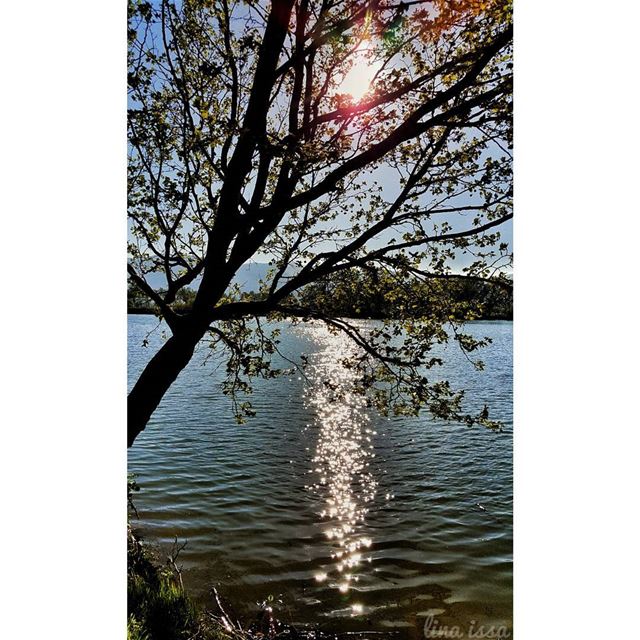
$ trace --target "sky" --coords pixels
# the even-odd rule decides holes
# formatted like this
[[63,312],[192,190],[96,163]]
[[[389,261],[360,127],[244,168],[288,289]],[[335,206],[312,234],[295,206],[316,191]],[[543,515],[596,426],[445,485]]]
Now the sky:
[[[379,68],[379,64],[370,64],[367,58],[367,42],[363,41],[356,55],[356,63],[351,71],[347,75],[341,86],[345,93],[351,93],[356,99],[362,96],[369,87],[369,83]],[[398,191],[398,176],[394,169],[387,167],[382,167],[375,171],[372,178],[378,181],[382,188],[385,197],[390,198]],[[476,259],[472,256],[458,251],[455,259],[452,264],[453,272],[460,272]],[[447,220],[455,232],[469,227],[469,222],[472,216],[453,215]],[[511,219],[495,230],[500,232],[502,241],[512,246],[513,238],[513,229]],[[388,231],[380,235],[371,245],[375,247],[387,244],[395,232]],[[258,262],[268,262],[271,257],[267,254],[258,252],[252,260]]]

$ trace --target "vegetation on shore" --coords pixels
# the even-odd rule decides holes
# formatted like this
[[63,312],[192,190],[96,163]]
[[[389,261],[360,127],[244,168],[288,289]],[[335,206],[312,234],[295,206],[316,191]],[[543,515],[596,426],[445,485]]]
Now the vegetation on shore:
[[[472,278],[451,276],[444,278],[426,281],[415,278],[407,279],[401,286],[394,276],[381,270],[369,269],[354,270],[347,272],[339,272],[309,285],[287,304],[300,305],[308,309],[311,316],[315,309],[336,317],[355,318],[386,319],[429,316],[433,309],[447,304],[451,315],[457,320],[511,320],[513,316],[513,294],[511,281],[505,278]],[[130,283],[128,290],[128,312],[157,314],[161,311],[134,283]],[[177,313],[190,312],[196,293],[193,289],[185,288],[180,291],[172,308]],[[244,301],[260,300],[261,292],[247,292],[239,295]]]
[[127,584],[128,606],[127,640],[175,640],[183,638],[215,638],[220,637],[215,635],[202,635],[201,630],[200,615],[197,608],[185,594],[174,572],[167,567],[162,567],[155,563],[151,554],[129,526],[127,543],[128,559]]
[[[128,601],[127,640],[230,640],[243,637],[226,628],[222,620],[203,610],[194,603],[185,592],[180,571],[176,563],[181,548],[176,545],[166,564],[163,566],[129,523],[127,534],[127,597]],[[131,475],[128,481],[128,501],[130,514],[136,512],[132,500],[132,494],[139,489],[134,479]]]

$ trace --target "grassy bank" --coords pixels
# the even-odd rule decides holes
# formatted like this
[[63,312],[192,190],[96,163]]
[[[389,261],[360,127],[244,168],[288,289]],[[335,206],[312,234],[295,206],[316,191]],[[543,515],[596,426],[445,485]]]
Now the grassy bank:
[[181,638],[199,637],[199,612],[183,591],[175,575],[169,570],[158,565],[130,528],[128,532],[128,560],[127,583],[128,607],[128,640],[171,640]]
[[166,564],[162,565],[156,556],[129,526],[128,535],[128,560],[127,583],[128,609],[127,640],[248,640],[255,637],[253,633],[245,632],[225,617],[223,612],[215,614],[200,607],[193,602],[184,589],[179,571],[175,565],[175,556],[169,557]]
[[[158,557],[145,543],[129,522],[127,533],[127,597],[128,603],[127,640],[241,640],[246,637],[224,618],[224,614],[216,615],[197,606],[185,592],[180,571],[176,563],[181,547],[176,546],[163,564]],[[131,496],[140,489],[132,475],[128,480],[128,498],[129,518],[137,517],[137,513]]]

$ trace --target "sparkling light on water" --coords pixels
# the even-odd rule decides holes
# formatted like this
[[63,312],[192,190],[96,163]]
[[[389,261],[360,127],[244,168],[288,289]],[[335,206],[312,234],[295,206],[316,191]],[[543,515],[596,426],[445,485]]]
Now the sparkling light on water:
[[330,546],[329,555],[335,561],[314,576],[318,582],[329,579],[329,585],[345,594],[358,579],[356,572],[365,559],[362,553],[372,545],[372,539],[365,534],[366,516],[375,498],[377,483],[369,469],[370,460],[374,457],[372,437],[375,433],[371,427],[364,397],[353,392],[357,373],[343,365],[343,359],[352,354],[355,348],[347,337],[332,334],[316,325],[312,337],[322,345],[321,350],[312,357],[309,377],[312,382],[306,393],[305,402],[314,411],[315,419],[311,427],[317,430],[317,442],[312,462],[312,471],[315,481],[308,488],[324,502],[323,507],[319,514],[321,527]]

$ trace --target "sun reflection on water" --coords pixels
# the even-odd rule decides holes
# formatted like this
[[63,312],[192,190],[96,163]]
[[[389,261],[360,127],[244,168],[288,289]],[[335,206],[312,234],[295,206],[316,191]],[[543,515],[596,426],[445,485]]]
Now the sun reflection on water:
[[[366,535],[365,519],[376,495],[377,483],[369,469],[374,453],[373,437],[377,434],[371,426],[364,398],[353,391],[357,373],[342,364],[342,360],[353,353],[354,347],[346,337],[333,334],[316,324],[310,330],[315,341],[321,344],[321,348],[310,360],[309,378],[311,382],[305,394],[305,401],[315,414],[314,423],[310,426],[317,431],[317,442],[312,460],[311,472],[314,481],[307,488],[322,500],[319,523],[330,547],[329,555],[332,560],[314,574],[316,582],[323,582],[345,594],[359,581],[358,571],[364,563],[372,561],[366,552],[372,545],[372,538]],[[354,605],[356,614],[362,610],[362,605]]]

